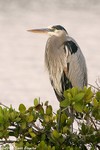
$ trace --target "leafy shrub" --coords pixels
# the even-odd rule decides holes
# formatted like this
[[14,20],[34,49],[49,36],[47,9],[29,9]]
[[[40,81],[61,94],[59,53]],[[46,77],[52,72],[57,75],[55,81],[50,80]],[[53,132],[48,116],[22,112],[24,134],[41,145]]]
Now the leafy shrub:
[[[64,100],[60,102],[60,107],[62,108],[58,110],[56,114],[55,112],[54,114],[52,106],[47,103],[49,102],[45,102],[44,105],[40,103],[38,99],[34,99],[34,105],[30,107],[29,106],[28,110],[24,104],[20,104],[19,107],[19,111],[17,111],[11,107],[10,108],[6,107],[0,106],[0,142],[2,150],[4,149],[9,150],[11,145],[8,144],[12,144],[15,149],[40,150],[86,150],[90,149],[93,150],[100,149],[100,91],[98,91],[94,94],[89,86],[89,88],[84,87],[83,91],[75,87],[73,88],[68,90],[64,92],[64,96],[65,98]],[[69,116],[66,112],[70,109],[71,110],[71,114]],[[73,128],[71,128],[75,126],[77,126],[77,131]]]

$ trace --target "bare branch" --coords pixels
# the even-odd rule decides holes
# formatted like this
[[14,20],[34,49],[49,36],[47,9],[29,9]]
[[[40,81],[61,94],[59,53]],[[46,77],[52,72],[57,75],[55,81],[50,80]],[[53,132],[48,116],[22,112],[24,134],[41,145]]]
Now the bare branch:
[[0,101],[0,105],[9,109],[9,107],[4,104],[3,105]]
[[94,88],[99,91],[100,91],[100,89],[90,84],[87,84],[90,86]]

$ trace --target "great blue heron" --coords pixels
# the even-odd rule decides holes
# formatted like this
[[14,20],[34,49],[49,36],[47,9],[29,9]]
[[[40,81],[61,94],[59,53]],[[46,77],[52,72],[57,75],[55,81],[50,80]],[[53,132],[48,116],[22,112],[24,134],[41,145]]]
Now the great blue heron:
[[76,87],[82,88],[85,86],[87,86],[87,71],[85,59],[80,48],[74,39],[68,35],[67,31],[63,27],[59,25],[56,25],[54,26],[42,29],[37,29],[27,30],[34,33],[45,33],[49,35],[49,37],[46,44],[45,53],[45,63],[49,73],[49,77],[54,90],[56,94],[58,100],[60,101],[64,99],[63,92],[69,88]]

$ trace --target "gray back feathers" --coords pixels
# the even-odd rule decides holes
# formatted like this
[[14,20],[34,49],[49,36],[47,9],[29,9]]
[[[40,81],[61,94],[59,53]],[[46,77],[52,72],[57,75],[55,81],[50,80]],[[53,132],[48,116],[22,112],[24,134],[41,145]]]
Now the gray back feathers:
[[56,95],[58,95],[62,97],[64,90],[67,90],[68,88],[77,86],[78,87],[83,88],[83,86],[87,86],[87,71],[85,59],[78,45],[74,39],[68,36],[65,36],[65,33],[61,34],[63,35],[57,36],[53,35],[48,39],[45,50],[45,63],[48,70],[51,83],[56,93]]

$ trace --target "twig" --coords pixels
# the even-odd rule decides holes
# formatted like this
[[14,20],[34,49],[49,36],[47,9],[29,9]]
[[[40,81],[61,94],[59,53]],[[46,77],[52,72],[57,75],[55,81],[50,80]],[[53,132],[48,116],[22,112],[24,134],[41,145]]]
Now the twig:
[[0,139],[0,145],[4,144],[5,143],[13,143],[17,141],[15,140],[9,140],[5,141],[3,140],[1,141]]
[[61,112],[65,111],[69,108],[65,107],[67,108],[62,109]]
[[100,79],[99,77],[97,82],[97,79],[95,82],[99,89],[100,89],[100,87],[98,83]]
[[60,108],[58,116],[58,132],[60,132],[60,128],[61,120],[61,115],[62,111],[61,108]]
[[99,92],[100,90],[100,89],[90,84],[87,84],[90,86],[98,90]]
[[96,130],[98,131],[98,130],[92,118],[90,117],[92,116],[88,116],[93,124]]
[[1,105],[9,109],[9,107],[4,104],[3,105],[0,101],[0,105]]
[[57,113],[53,112],[54,115],[57,115],[55,114]]

